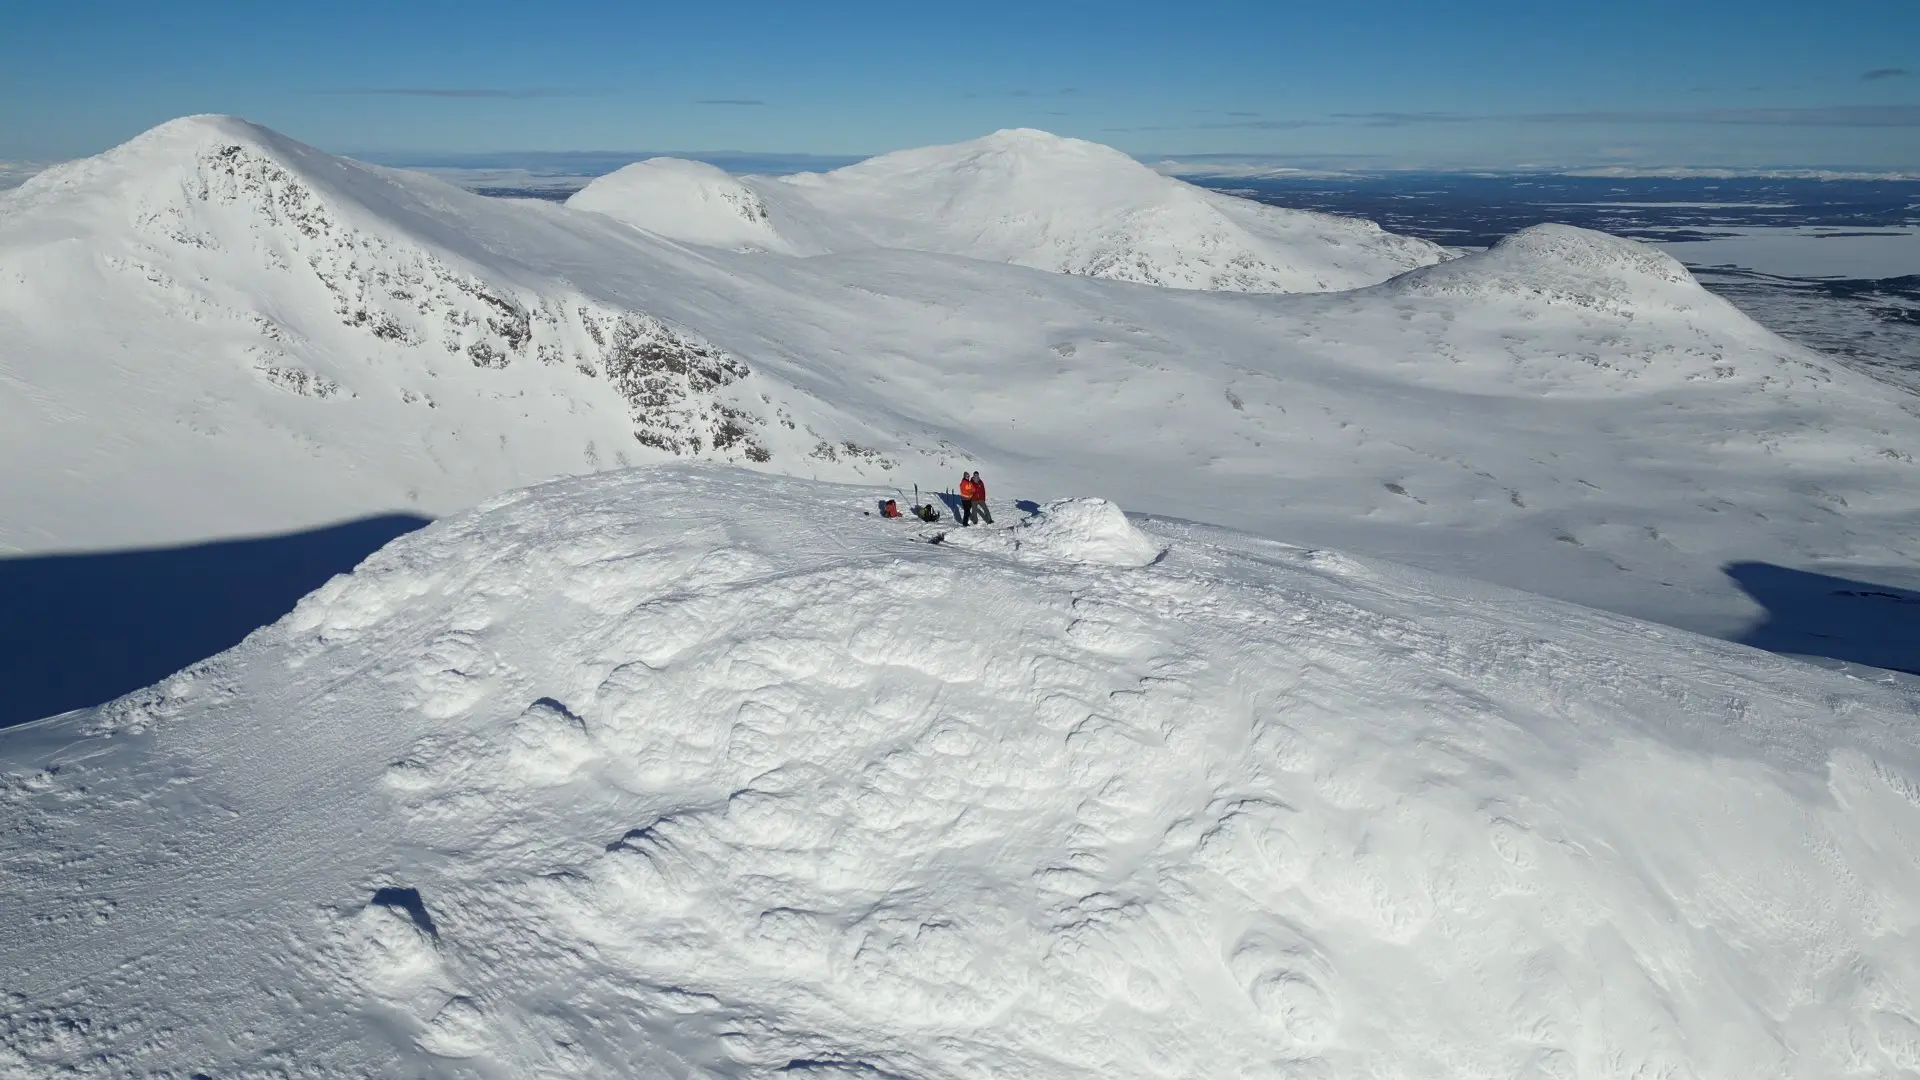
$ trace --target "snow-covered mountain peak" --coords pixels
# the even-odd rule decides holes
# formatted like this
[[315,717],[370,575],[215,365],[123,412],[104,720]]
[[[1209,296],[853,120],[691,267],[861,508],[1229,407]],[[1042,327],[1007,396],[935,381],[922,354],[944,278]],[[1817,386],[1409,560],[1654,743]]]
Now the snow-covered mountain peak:
[[1664,283],[1694,287],[1698,284],[1684,265],[1664,251],[1633,239],[1568,225],[1548,223],[1528,227],[1501,240],[1487,254],[1522,270],[1558,265],[1619,279],[1640,278]]
[[79,198],[120,196],[130,199],[181,181],[200,169],[202,160],[229,144],[271,156],[295,157],[300,144],[238,117],[207,113],[167,121],[97,155],[52,166],[15,189],[0,194],[0,219]]
[[[272,441],[293,430],[297,443],[342,444],[342,410],[372,428],[356,437],[355,460],[376,444],[418,461],[433,479],[380,475],[336,494],[363,506],[370,489],[385,489],[387,505],[451,509],[500,488],[497,476],[446,502],[421,500],[420,489],[444,483],[447,472],[493,473],[495,468],[399,448],[426,438],[458,439],[470,423],[489,430],[510,414],[528,427],[564,426],[568,451],[504,464],[524,482],[660,454],[768,462],[767,429],[792,394],[789,389],[745,385],[752,373],[745,362],[625,296],[611,302],[546,264],[547,249],[603,251],[618,246],[633,262],[672,265],[674,252],[638,235],[615,238],[556,207],[488,199],[421,175],[341,159],[237,118],[207,115],[169,122],[97,157],[63,166],[0,198],[0,326],[11,316],[19,339],[43,331],[71,347],[98,338],[103,356],[130,349],[144,375],[203,401],[255,402],[240,412],[248,429],[265,416]],[[256,509],[280,500],[228,498],[212,511],[225,529],[259,530]],[[16,361],[35,385],[53,385],[88,377],[28,350]],[[327,516],[343,509],[310,492],[303,512]],[[794,457],[832,436],[794,434]],[[195,421],[199,430],[220,431],[227,422]],[[100,408],[98,386],[83,392]]]
[[1559,224],[1540,224],[1508,236],[1487,251],[1410,272],[1386,287],[1406,292],[1471,297],[1517,297],[1601,308],[1624,314],[1648,308],[1726,306],[1703,288],[1679,261],[1650,245],[1605,233]]
[[209,146],[236,142],[247,146],[298,149],[300,144],[270,129],[236,116],[221,114],[195,114],[165,121],[96,155],[56,165],[40,173],[36,179],[73,172],[102,171],[114,167],[145,172],[162,171],[190,160],[199,150]]
[[1447,257],[1443,249],[1424,241],[1385,233],[1374,223],[1266,206],[1166,177],[1109,146],[1030,129],[1010,129],[967,142],[898,151],[823,174],[800,174],[757,185],[772,205],[776,229],[789,213],[831,223],[835,250],[862,244],[962,255],[1065,273],[1189,289],[1259,292],[1320,292],[1365,286]]
[[777,231],[766,200],[743,180],[715,166],[691,160],[658,157],[632,164],[593,180],[566,201],[570,208],[597,212],[672,239],[730,249],[797,253],[794,245]]
[[1558,224],[1539,224],[1506,237],[1489,250],[1461,261],[1460,272],[1497,275],[1510,280],[1525,280],[1545,285],[1585,283],[1625,301],[1642,301],[1658,297],[1704,297],[1705,290],[1676,258],[1646,243],[1593,230]]
[[149,170],[163,165],[168,158],[179,159],[210,146],[237,143],[269,152],[297,154],[312,149],[275,131],[237,116],[222,114],[197,114],[171,119],[139,134],[99,156],[106,161],[138,165]]
[[[288,230],[311,237],[363,227],[387,233],[408,231],[406,206],[423,189],[438,197],[470,200],[473,196],[431,178],[388,170],[331,155],[233,115],[206,114],[166,122],[96,156],[56,166],[0,198],[0,224],[44,227],[57,220],[101,238],[123,225],[151,240],[171,240],[210,249],[221,247],[219,216],[250,215],[265,232]],[[457,237],[443,236],[444,246],[466,246]]]
[[1040,129],[1024,127],[1000,129],[978,139],[951,145],[955,147],[975,146],[984,147],[1020,147],[1046,149],[1060,149],[1064,148],[1089,149],[1116,154],[1120,153],[1102,144],[1071,137],[1062,136]]
[[852,178],[898,185],[919,182],[937,186],[1001,184],[1033,188],[1035,197],[1048,197],[1043,185],[1064,183],[1077,185],[1075,189],[1088,202],[1104,202],[1119,194],[1164,198],[1175,192],[1203,196],[1205,190],[1167,178],[1116,149],[1090,141],[1059,136],[1033,128],[1004,129],[976,140],[892,152],[826,174],[844,182]]
[[567,202],[571,208],[599,212],[672,240],[728,249],[806,255],[891,248],[955,255],[1073,274],[1188,289],[1263,292],[1314,292],[1365,286],[1446,257],[1444,250],[1427,242],[1387,234],[1370,222],[1273,208],[1203,189],[1160,174],[1111,147],[1031,129],[1008,129],[968,142],[898,151],[826,173],[778,177],[734,177],[708,165],[663,159],[640,162],[594,181]]

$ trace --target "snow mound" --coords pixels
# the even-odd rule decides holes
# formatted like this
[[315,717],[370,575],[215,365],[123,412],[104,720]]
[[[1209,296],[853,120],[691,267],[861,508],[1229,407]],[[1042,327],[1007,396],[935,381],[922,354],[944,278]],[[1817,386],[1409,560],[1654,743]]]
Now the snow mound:
[[1697,282],[1680,262],[1659,249],[1632,239],[1566,225],[1540,224],[1505,238],[1490,251],[1490,259],[1518,271],[1558,265],[1591,275],[1626,280],[1640,280],[1669,285],[1697,287]]
[[[880,493],[692,466],[599,475],[517,493],[399,540],[233,651],[105,708],[0,733],[0,887],[14,916],[0,925],[0,1070],[23,1076],[312,1076],[836,1075],[911,1079],[1201,1076],[1891,1076],[1913,1067],[1920,1023],[1920,730],[1903,691],[1617,617],[1371,563],[1365,575],[1314,553],[1201,526],[1146,525],[1168,557],[1129,574],[1072,561],[973,558],[856,511]],[[1054,508],[1057,530],[1111,536],[1117,510],[1085,501]],[[844,507],[833,525],[764,507]]]
[[1406,270],[1442,260],[1445,250],[1428,242],[1386,233],[1372,222],[1275,208],[1210,191],[1158,173],[1111,147],[1029,129],[1016,128],[964,143],[894,152],[825,174],[782,177],[778,182],[876,244],[1000,261],[1056,272],[1187,289],[1257,292],[1325,292],[1373,284]]
[[568,207],[601,213],[631,225],[677,240],[738,250],[793,253],[793,246],[775,230],[766,200],[740,180],[724,170],[705,163],[673,158],[652,158],[595,179],[567,200]]
[[1053,502],[1029,518],[1002,529],[964,529],[949,531],[945,543],[974,550],[999,551],[1026,557],[1125,567],[1145,566],[1158,559],[1165,549],[1134,526],[1118,506],[1101,498],[1076,498]]
[[1497,297],[1571,304],[1627,314],[1642,306],[1682,307],[1718,306],[1680,262],[1651,245],[1601,232],[1557,224],[1541,224],[1508,236],[1490,250],[1410,272],[1386,284],[1390,291],[1474,299]]

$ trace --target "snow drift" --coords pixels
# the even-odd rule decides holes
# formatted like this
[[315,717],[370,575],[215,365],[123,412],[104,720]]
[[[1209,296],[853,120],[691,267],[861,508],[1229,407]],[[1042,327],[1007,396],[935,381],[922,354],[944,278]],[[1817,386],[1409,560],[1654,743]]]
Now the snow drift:
[[[1202,526],[1138,525],[1167,556],[1145,568],[1009,557],[919,542],[914,526],[856,515],[877,492],[681,466],[603,475],[520,492],[400,540],[234,651],[106,708],[0,734],[0,887],[13,917],[0,922],[0,1074],[10,1076],[699,1076],[1080,1077],[1891,1076],[1920,1067],[1920,754],[1911,693],[1614,616]],[[853,524],[834,531],[760,507],[841,506]],[[1113,519],[1089,502],[1054,518]]]
[[594,180],[569,200],[568,206],[602,212],[666,236],[694,243],[805,254],[878,246],[989,259],[1056,272],[1179,288],[1257,292],[1321,292],[1360,287],[1445,258],[1444,249],[1422,240],[1386,233],[1372,222],[1265,206],[1166,177],[1109,147],[1027,129],[1003,131],[971,142],[890,153],[825,174],[737,178],[699,163],[654,159]]
[[1004,529],[964,529],[947,532],[941,540],[959,548],[1039,559],[1130,567],[1144,566],[1159,557],[1163,549],[1129,522],[1121,509],[1105,499],[1081,498],[1057,501]]

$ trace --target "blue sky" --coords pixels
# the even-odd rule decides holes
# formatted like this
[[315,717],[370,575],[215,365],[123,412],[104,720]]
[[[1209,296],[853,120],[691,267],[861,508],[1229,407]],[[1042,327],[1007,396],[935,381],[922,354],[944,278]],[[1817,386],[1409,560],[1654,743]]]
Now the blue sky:
[[13,5],[0,19],[0,160],[55,159],[96,152],[176,114],[233,112],[333,151],[386,154],[507,150],[744,150],[849,155],[974,137],[1004,126],[1036,126],[1150,155],[1243,154],[1403,166],[1500,166],[1604,163],[1920,167],[1920,0],[1616,0],[1595,4],[1540,0],[1144,3],[1136,0],[933,3],[864,0],[637,3],[359,2],[295,4],[72,0]]

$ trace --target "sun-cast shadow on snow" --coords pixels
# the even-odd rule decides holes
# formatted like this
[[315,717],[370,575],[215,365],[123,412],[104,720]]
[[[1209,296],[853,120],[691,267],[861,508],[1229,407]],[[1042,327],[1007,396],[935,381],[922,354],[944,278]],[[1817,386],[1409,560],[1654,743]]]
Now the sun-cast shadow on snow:
[[429,912],[419,891],[411,887],[384,887],[375,891],[369,903],[386,907],[406,916],[419,930],[431,938],[438,938],[437,927]]
[[172,548],[0,559],[0,678],[10,691],[0,698],[0,728],[104,702],[157,681],[186,666],[239,643],[248,633],[287,614],[301,597],[354,565],[391,540],[430,523],[417,515],[389,515],[286,535],[213,542]]
[[958,494],[951,492],[939,492],[938,497],[947,508],[955,522],[961,522],[964,516],[963,509],[963,504]]
[[1767,612],[1766,617],[1736,640],[1743,644],[1785,654],[1821,657],[1920,675],[1920,591],[1844,578],[1757,562],[1744,562],[1727,565],[1723,571]]

